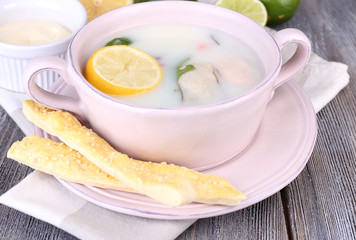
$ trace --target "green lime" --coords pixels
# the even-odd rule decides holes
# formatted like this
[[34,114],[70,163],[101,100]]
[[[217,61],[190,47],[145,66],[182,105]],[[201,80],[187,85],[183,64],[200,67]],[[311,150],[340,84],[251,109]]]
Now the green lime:
[[240,13],[252,19],[257,22],[263,26],[265,26],[267,22],[267,12],[265,6],[258,0],[218,0],[215,5],[230,9]]
[[267,24],[270,25],[274,25],[283,23],[287,21],[292,18],[298,8],[300,4],[300,0],[261,0],[261,1],[265,6],[267,10],[268,15],[268,19]]

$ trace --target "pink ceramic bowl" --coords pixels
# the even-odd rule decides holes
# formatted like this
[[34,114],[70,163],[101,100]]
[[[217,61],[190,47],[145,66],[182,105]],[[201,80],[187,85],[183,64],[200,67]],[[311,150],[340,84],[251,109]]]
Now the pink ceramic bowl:
[[[67,55],[67,61],[57,58],[40,58],[31,62],[24,73],[25,87],[33,99],[49,107],[71,111],[89,122],[92,128],[116,148],[134,158],[153,161],[164,161],[181,165],[200,170],[216,166],[228,160],[243,150],[253,138],[262,118],[266,106],[273,95],[274,90],[281,84],[289,79],[303,67],[308,59],[311,51],[309,41],[303,33],[294,29],[288,29],[280,31],[274,36],[254,21],[236,12],[209,4],[179,1],[166,1],[160,2],[141,3],[121,8],[110,12],[90,22],[78,32],[70,44]],[[83,76],[83,70],[91,51],[95,49],[104,39],[118,31],[141,25],[167,22],[192,24],[215,28],[235,36],[252,47],[258,55],[262,62],[265,69],[265,76],[262,82],[250,91],[241,96],[212,105],[181,108],[158,108],[134,106],[115,99],[102,93],[89,84]],[[75,88],[79,96],[79,100],[48,93],[36,85],[34,78],[39,72],[53,70],[59,73],[64,80]],[[287,43],[298,43],[298,49],[295,55],[286,63],[282,66],[281,49]]]

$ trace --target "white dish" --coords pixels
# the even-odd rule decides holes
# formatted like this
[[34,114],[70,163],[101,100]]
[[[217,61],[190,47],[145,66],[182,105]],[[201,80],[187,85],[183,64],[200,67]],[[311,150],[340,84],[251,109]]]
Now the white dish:
[[[74,193],[90,202],[111,210],[127,214],[144,217],[162,219],[192,219],[216,216],[236,211],[252,205],[276,193],[296,178],[305,166],[311,154],[315,144],[317,133],[316,115],[309,98],[300,86],[292,80],[277,89],[273,98],[268,105],[260,127],[252,143],[241,153],[223,165],[204,171],[206,173],[220,176],[225,178],[237,188],[246,194],[247,199],[237,206],[226,206],[195,203],[180,207],[171,207],[163,205],[147,197],[142,195],[111,190],[107,190],[89,186],[77,184],[58,179],[64,186]],[[76,97],[75,90],[60,79],[52,86],[53,92]],[[41,137],[51,137],[36,127],[34,132]]]

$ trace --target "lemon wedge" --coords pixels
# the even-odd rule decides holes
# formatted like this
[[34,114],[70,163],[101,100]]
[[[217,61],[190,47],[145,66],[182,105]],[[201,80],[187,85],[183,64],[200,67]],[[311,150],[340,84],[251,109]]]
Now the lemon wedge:
[[97,17],[105,13],[120,7],[132,4],[134,3],[134,0],[79,0],[84,7],[86,9],[88,22]]
[[107,94],[118,95],[130,95],[150,90],[156,86],[160,81],[162,77],[162,72],[161,68],[155,59],[146,53],[134,47],[125,45],[115,45],[113,46],[109,46],[98,49],[89,59],[87,63],[84,75],[88,82],[101,91]]

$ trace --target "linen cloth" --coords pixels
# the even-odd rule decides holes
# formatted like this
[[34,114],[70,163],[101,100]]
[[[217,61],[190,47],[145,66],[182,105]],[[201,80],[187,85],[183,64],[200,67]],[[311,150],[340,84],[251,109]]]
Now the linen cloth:
[[[4,204],[56,226],[81,239],[89,240],[108,239],[122,239],[120,240],[143,239],[148,240],[153,239],[158,240],[160,239],[165,240],[174,239],[178,236],[196,220],[160,220],[131,216],[111,211],[95,205],[77,196],[65,188],[53,177],[38,171],[34,171],[18,184],[0,197],[0,203]],[[293,78],[300,84],[309,96],[316,112],[320,110],[338,94],[349,82],[349,76],[346,65],[341,63],[327,61],[312,52],[310,60],[304,69]],[[33,134],[33,125],[27,121],[21,110],[22,100],[30,98],[25,94],[17,93],[0,88],[0,104],[14,120],[26,135]],[[295,50],[295,46],[291,45],[283,49],[283,58],[285,62],[292,55]]]

